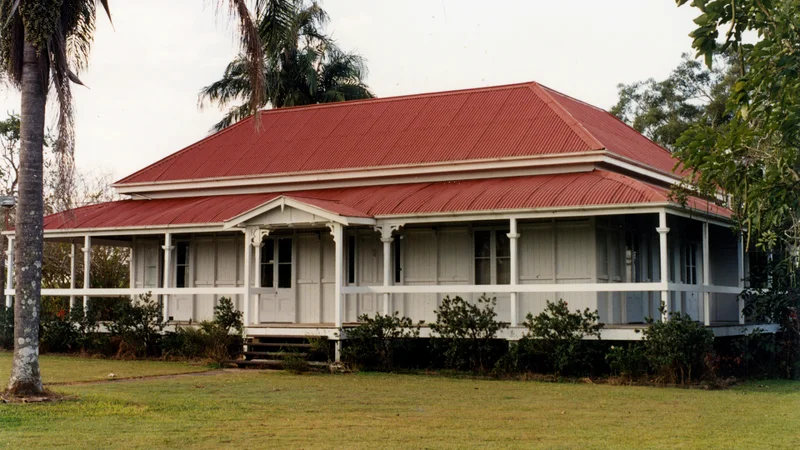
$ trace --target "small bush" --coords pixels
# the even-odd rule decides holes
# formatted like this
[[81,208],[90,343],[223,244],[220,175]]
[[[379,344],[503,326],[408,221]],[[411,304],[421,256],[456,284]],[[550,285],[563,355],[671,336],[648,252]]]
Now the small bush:
[[390,315],[383,315],[376,313],[374,318],[367,315],[358,316],[359,323],[358,327],[347,329],[342,358],[349,366],[385,371],[390,371],[394,368],[395,358],[395,352],[406,347],[411,339],[419,336],[419,330],[421,322],[415,325],[409,317],[398,317],[398,311]]
[[309,352],[309,359],[311,359],[319,361],[332,362],[331,341],[324,337],[309,337],[307,340],[310,345]]
[[635,343],[630,343],[626,346],[611,346],[605,356],[605,358],[613,374],[630,379],[641,377],[647,374],[648,362],[644,352],[643,346]]
[[680,313],[670,313],[668,322],[656,322],[651,318],[647,319],[648,327],[642,330],[644,341],[644,353],[651,368],[665,379],[673,383],[687,384],[698,374],[702,375],[707,367],[708,358],[713,350],[714,339],[713,332],[694,320],[690,316]]
[[90,306],[85,314],[82,302],[77,302],[70,310],[70,321],[75,325],[76,335],[76,341],[78,348],[81,352],[93,352],[97,351],[103,347],[107,337],[100,333],[98,323],[101,311],[94,309]]
[[599,316],[596,310],[592,312],[588,308],[582,312],[578,310],[570,313],[567,302],[560,300],[555,303],[548,301],[545,310],[536,317],[529,313],[524,324],[528,331],[518,344],[519,357],[523,359],[518,365],[520,369],[551,371],[558,375],[581,375],[591,371],[593,362],[598,355],[596,342],[587,342],[586,337],[599,339],[603,324],[599,322]]
[[310,369],[310,364],[306,358],[298,354],[288,354],[283,360],[283,365],[284,369],[294,374],[300,374],[308,372]]
[[9,349],[13,349],[14,345],[13,339],[14,333],[14,315],[13,306],[8,308],[7,309],[4,304],[0,306],[0,348]]
[[451,299],[449,296],[443,299],[440,307],[435,311],[436,317],[436,322],[430,325],[431,331],[439,336],[431,341],[435,351],[441,348],[447,367],[458,370],[470,370],[481,373],[485,372],[487,368],[492,367],[499,358],[498,346],[493,341],[500,330],[509,326],[496,320],[497,315],[495,311],[496,298],[489,298],[484,295],[477,300],[477,304],[473,304],[457,296]]
[[241,348],[242,343],[241,334],[243,328],[242,313],[234,309],[232,301],[228,298],[222,297],[214,310],[214,320],[201,322],[196,326],[178,327],[175,333],[170,333],[163,338],[161,345],[162,356],[178,356],[186,358],[206,358],[218,363],[231,359],[231,353]]
[[62,309],[53,314],[43,314],[40,319],[40,348],[42,353],[48,353],[53,352],[64,353],[77,351],[78,347],[79,334],[76,324],[70,320],[70,315],[68,311]]
[[119,341],[117,356],[124,357],[141,357],[156,354],[161,333],[165,325],[160,304],[149,294],[140,295],[136,300],[121,301],[116,305],[113,320],[107,324],[110,334]]

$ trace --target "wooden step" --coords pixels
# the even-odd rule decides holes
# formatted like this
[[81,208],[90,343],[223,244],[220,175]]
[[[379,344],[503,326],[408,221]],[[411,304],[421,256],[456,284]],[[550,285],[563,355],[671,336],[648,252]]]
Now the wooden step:
[[247,357],[251,356],[255,357],[256,356],[279,357],[296,356],[305,358],[309,354],[302,352],[270,352],[248,351],[243,351],[241,352],[237,352],[236,355],[243,355]]
[[[256,359],[251,360],[229,360],[223,361],[223,365],[235,365],[239,367],[259,367],[273,369],[284,369],[284,360]],[[322,362],[309,361],[308,363],[309,367],[318,369],[327,368],[330,364]]]
[[311,348],[312,345],[307,343],[290,343],[268,342],[248,342],[245,344],[249,347],[275,347],[298,348]]

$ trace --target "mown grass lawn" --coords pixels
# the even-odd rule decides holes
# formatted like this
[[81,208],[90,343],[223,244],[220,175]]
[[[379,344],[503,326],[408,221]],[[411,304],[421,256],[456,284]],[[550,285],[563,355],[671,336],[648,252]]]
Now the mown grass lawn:
[[[118,379],[198,372],[209,370],[207,366],[202,364],[148,360],[138,361],[130,361],[90,358],[78,358],[73,356],[59,355],[41,355],[40,360],[44,384],[106,380],[112,372]],[[11,352],[0,351],[0,390],[5,387],[10,375],[12,356]]]
[[[798,448],[800,441],[800,383],[775,381],[751,383],[722,391],[462,379],[413,375],[358,374],[354,375],[294,375],[280,372],[222,371],[200,376],[56,386],[52,389],[74,396],[78,399],[54,404],[22,405],[0,405],[0,447],[15,448],[318,448],[630,448]],[[80,377],[82,365],[99,360],[42,358],[45,377],[56,362]],[[174,374],[187,366],[175,363]]]

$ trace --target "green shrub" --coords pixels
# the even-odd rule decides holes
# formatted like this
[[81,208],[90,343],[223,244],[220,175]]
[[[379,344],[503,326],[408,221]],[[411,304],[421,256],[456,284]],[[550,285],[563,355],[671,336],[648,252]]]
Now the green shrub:
[[283,358],[283,365],[284,369],[294,374],[300,374],[308,372],[310,369],[310,365],[307,359],[299,354],[290,354]]
[[631,379],[643,376],[647,374],[648,362],[642,345],[635,343],[630,343],[625,346],[611,346],[605,356],[605,358],[613,374]]
[[79,350],[83,352],[93,352],[98,351],[103,347],[107,337],[99,332],[98,322],[100,317],[100,311],[95,309],[90,306],[85,314],[82,302],[76,302],[73,308],[70,309],[69,319],[75,326],[76,334],[76,342]]
[[668,322],[656,322],[651,318],[647,318],[648,326],[642,331],[644,339],[644,353],[651,368],[665,379],[673,383],[687,384],[691,382],[694,376],[703,374],[708,367],[707,363],[713,349],[714,339],[713,332],[687,315],[680,313],[670,313]]
[[489,298],[483,295],[473,304],[457,296],[451,299],[449,296],[443,299],[439,308],[435,311],[436,317],[436,322],[430,325],[431,331],[439,336],[431,340],[435,350],[440,349],[443,353],[446,366],[458,370],[471,370],[482,374],[488,368],[493,366],[499,356],[498,347],[493,342],[499,330],[509,327],[507,324],[496,321],[497,315],[495,311],[496,298]]
[[545,310],[536,316],[529,313],[524,324],[528,331],[518,343],[519,362],[517,368],[528,370],[551,371],[558,375],[580,375],[590,372],[598,354],[596,342],[588,341],[584,338],[594,338],[599,341],[603,324],[599,322],[599,316],[596,310],[592,312],[588,308],[582,312],[578,310],[570,313],[567,302],[560,300],[556,303],[548,301]]
[[231,359],[231,353],[241,348],[242,342],[241,333],[243,329],[242,313],[234,308],[231,299],[222,297],[214,309],[214,319],[210,321],[202,321],[196,326],[190,326],[178,327],[175,333],[169,333],[162,339],[161,346],[162,356],[177,356],[187,358],[206,358],[218,363]]
[[14,331],[14,315],[13,306],[6,308],[4,304],[0,306],[0,349],[13,349],[14,345],[13,341]]
[[320,361],[331,362],[332,360],[331,342],[325,337],[318,336],[316,337],[309,337],[307,340],[310,346],[309,351],[309,359]]
[[780,329],[774,336],[776,341],[775,370],[780,376],[791,379],[800,377],[800,270],[791,259],[780,259],[779,262],[769,264],[760,271],[753,269],[750,281],[751,287],[743,292],[741,296],[745,303],[744,314],[757,322],[764,322],[778,324]]
[[64,353],[77,351],[78,347],[79,334],[76,324],[70,320],[70,315],[68,311],[61,309],[55,313],[43,314],[40,319],[40,351],[43,353],[52,353],[50,352]]
[[113,320],[107,323],[107,327],[110,334],[119,341],[117,356],[124,357],[141,357],[156,354],[161,333],[165,327],[161,306],[149,293],[138,296],[138,299],[122,301],[117,304],[114,313]]
[[374,319],[366,314],[358,317],[359,325],[346,331],[342,358],[350,366],[386,371],[390,371],[394,368],[395,358],[395,352],[407,346],[410,340],[419,336],[419,329],[421,322],[415,325],[409,317],[398,317],[398,311],[390,315],[383,315],[376,313]]

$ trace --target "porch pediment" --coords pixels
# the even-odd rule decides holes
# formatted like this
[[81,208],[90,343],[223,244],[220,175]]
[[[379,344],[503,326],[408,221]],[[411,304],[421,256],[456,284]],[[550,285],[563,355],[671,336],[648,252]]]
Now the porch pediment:
[[283,226],[302,225],[315,225],[333,222],[347,226],[352,225],[376,225],[375,219],[355,209],[334,201],[310,198],[295,197],[283,195],[230,219],[224,222],[224,228],[229,229],[237,227],[263,225]]

